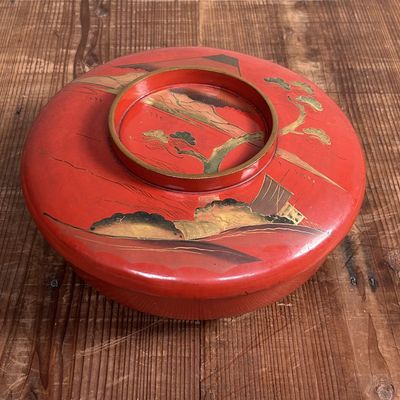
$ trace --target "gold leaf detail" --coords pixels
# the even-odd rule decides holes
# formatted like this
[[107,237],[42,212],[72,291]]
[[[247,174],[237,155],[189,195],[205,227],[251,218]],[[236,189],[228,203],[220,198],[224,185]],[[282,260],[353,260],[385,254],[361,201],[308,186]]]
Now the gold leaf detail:
[[323,143],[327,145],[331,144],[330,138],[326,133],[324,130],[315,128],[306,128],[302,130],[304,133],[313,137],[319,140]]
[[322,173],[317,170],[309,164],[296,155],[285,150],[279,147],[276,151],[276,155],[277,155],[289,162],[315,175],[338,187],[343,190],[345,190],[339,185],[331,179]]
[[160,141],[162,143],[167,144],[169,139],[167,135],[161,130],[151,130],[144,132],[143,135],[150,138]]
[[275,77],[270,77],[268,78],[264,78],[264,79],[266,82],[276,84],[280,86],[286,90],[290,90],[290,88],[291,88],[289,84],[281,78]]
[[299,87],[300,88],[305,91],[305,92],[309,94],[313,94],[314,92],[313,88],[308,84],[304,82],[298,81],[292,81],[291,84],[293,86]]
[[309,105],[314,109],[317,111],[322,111],[323,109],[323,108],[320,102],[314,98],[312,97],[304,96],[300,96],[295,99],[301,102],[305,103]]
[[76,79],[73,83],[77,83],[95,85],[100,90],[110,93],[114,94],[118,94],[120,91],[122,89],[131,82],[140,76],[144,74],[143,72],[132,72],[127,74],[115,76],[96,76],[84,77]]

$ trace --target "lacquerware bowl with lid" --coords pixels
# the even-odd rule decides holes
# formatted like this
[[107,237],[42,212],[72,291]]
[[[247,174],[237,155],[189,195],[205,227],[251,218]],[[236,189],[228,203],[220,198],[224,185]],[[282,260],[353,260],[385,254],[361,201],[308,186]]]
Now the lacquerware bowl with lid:
[[184,319],[211,319],[245,313],[280,299],[305,282],[318,268],[349,231],[360,209],[365,187],[365,165],[359,141],[349,121],[331,99],[307,79],[274,63],[231,51],[208,48],[165,48],[122,57],[96,68],[67,85],[46,105],[33,125],[26,142],[21,163],[22,186],[27,205],[39,229],[50,244],[71,263],[82,278],[108,297],[135,309],[162,316]]

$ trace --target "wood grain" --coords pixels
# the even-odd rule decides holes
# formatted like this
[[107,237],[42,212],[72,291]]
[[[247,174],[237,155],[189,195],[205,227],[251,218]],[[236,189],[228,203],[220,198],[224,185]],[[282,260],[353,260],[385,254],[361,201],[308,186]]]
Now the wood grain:
[[[395,0],[259,1],[211,0],[187,1],[3,0],[0,5],[0,231],[0,399],[293,399],[373,399],[388,400],[400,398],[400,227],[400,137],[397,126],[400,119],[400,4]],[[323,88],[338,102],[355,125],[365,150],[368,164],[368,187],[362,212],[351,232],[313,279],[291,295],[274,305],[240,317],[204,322],[172,321],[138,313],[111,302],[83,283],[72,271],[69,265],[45,243],[25,209],[20,191],[18,167],[22,146],[30,125],[41,108],[65,83],[93,67],[121,55],[157,47],[199,45],[231,49],[270,59],[309,77]]]

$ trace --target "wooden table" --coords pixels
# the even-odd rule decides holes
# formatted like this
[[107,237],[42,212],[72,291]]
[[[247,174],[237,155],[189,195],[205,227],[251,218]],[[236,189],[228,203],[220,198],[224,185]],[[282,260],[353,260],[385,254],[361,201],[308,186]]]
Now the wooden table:
[[[284,399],[396,399],[400,390],[400,213],[400,29],[400,4],[397,0],[333,1],[244,1],[190,0],[186,1],[2,0],[0,4],[0,164],[0,238],[0,399],[7,399]],[[66,262],[49,247],[37,231],[24,206],[19,185],[19,160],[24,140],[32,121],[50,97],[70,80],[93,67],[118,56],[155,47],[197,45],[232,49],[275,61],[308,77],[329,93],[347,113],[361,137],[368,163],[368,186],[362,212],[351,232],[313,279],[282,301],[253,313],[234,318],[203,322],[172,321],[138,313],[107,300],[81,281]]]

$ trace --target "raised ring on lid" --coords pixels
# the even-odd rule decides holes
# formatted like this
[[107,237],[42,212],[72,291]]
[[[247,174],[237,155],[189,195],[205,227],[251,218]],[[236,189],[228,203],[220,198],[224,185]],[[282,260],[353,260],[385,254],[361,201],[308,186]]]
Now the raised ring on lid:
[[[109,116],[109,129],[114,150],[121,161],[137,176],[153,184],[174,190],[191,191],[212,191],[239,184],[250,179],[262,171],[272,158],[276,149],[277,127],[277,115],[272,104],[266,96],[251,83],[240,77],[219,70],[193,67],[177,67],[158,70],[140,77],[133,81],[123,90],[118,95],[111,106]],[[135,107],[147,97],[155,93],[183,85],[204,85],[204,87],[213,87],[231,94],[250,104],[261,117],[264,142],[261,149],[244,161],[221,171],[197,174],[191,173],[183,173],[159,168],[144,160],[130,149],[121,133],[124,121],[129,113],[135,113]]]

